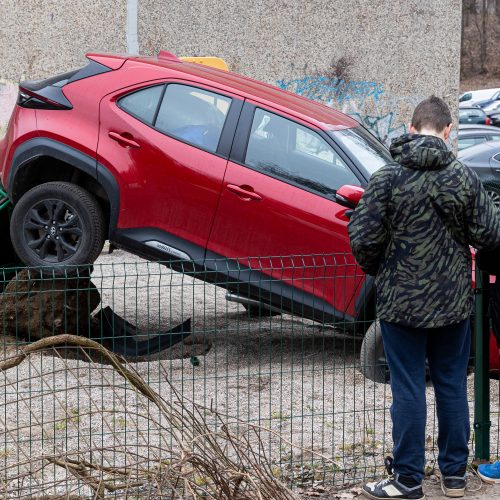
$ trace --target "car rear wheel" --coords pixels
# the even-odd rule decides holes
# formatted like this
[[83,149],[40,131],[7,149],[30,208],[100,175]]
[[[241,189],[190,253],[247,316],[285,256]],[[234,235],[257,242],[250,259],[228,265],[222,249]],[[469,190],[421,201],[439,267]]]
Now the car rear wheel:
[[484,187],[487,192],[490,196],[497,209],[500,210],[500,183],[494,182],[484,182]]
[[12,243],[21,260],[30,266],[45,267],[52,273],[62,274],[76,270],[74,266],[92,264],[101,252],[105,239],[105,222],[102,210],[95,198],[83,188],[67,182],[50,182],[35,187],[23,195],[14,208],[11,220],[11,235]]
[[381,329],[379,321],[374,321],[370,326],[366,332],[362,343],[360,355],[360,371],[366,378],[375,382],[384,383],[389,381],[387,362],[386,364],[385,355]]

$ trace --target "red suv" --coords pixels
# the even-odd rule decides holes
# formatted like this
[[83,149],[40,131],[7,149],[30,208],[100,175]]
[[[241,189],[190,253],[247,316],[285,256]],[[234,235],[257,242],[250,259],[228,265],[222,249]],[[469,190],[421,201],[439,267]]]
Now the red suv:
[[[95,261],[106,239],[116,246],[152,260],[193,262],[202,279],[216,280],[248,307],[261,303],[323,321],[343,320],[351,324],[367,312],[363,304],[371,301],[372,286],[353,264],[347,232],[348,210],[352,209],[373,171],[392,160],[386,148],[356,121],[329,107],[236,74],[180,60],[166,51],[155,58],[88,54],[89,63],[84,68],[40,81],[21,82],[19,96],[5,137],[0,143],[0,179],[14,205],[11,221],[11,240],[18,255],[27,265],[61,268]],[[293,256],[286,258],[240,258],[244,256]]]

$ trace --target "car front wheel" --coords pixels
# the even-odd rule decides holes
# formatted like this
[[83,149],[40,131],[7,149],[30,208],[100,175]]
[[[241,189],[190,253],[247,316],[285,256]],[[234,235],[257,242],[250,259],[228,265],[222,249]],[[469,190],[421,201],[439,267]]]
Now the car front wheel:
[[484,187],[487,192],[498,210],[500,210],[500,183],[496,182],[484,182]]
[[379,321],[374,321],[367,330],[363,339],[360,354],[360,371],[366,378],[375,382],[384,383],[388,382],[389,378],[388,366],[386,361],[381,329]]
[[50,271],[62,274],[76,266],[93,263],[102,250],[105,238],[105,222],[102,210],[97,201],[89,192],[77,185],[66,182],[49,182],[35,187],[24,194],[15,206],[12,215],[10,228],[12,243],[20,259],[29,266],[48,267]]

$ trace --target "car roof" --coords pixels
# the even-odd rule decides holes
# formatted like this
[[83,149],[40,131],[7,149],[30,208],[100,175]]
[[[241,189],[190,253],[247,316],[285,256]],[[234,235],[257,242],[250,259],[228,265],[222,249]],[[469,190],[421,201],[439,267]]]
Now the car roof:
[[495,135],[500,135],[500,128],[493,126],[489,125],[473,124],[460,124],[458,130],[458,136],[465,135],[471,135],[475,133],[485,135],[483,134],[490,135],[488,134]]
[[185,62],[175,58],[160,58],[133,56],[126,59],[147,65],[152,65],[170,70],[169,75],[173,71],[204,80],[206,82],[220,88],[224,88],[243,97],[253,99],[285,111],[289,111],[298,117],[310,122],[321,129],[334,130],[357,127],[359,123],[350,117],[325,105],[279,88],[235,73],[221,70],[200,64]]
[[484,111],[481,107],[473,105],[460,105],[459,108],[460,111],[465,110],[469,110],[480,111],[484,112]]
[[458,158],[462,160],[464,159],[468,159],[472,157],[479,157],[487,154],[491,156],[495,155],[498,152],[500,152],[500,141],[487,141],[480,144],[472,146],[468,148],[461,150],[458,154]]
[[500,128],[489,125],[475,124],[460,124],[459,127],[459,131],[464,130],[480,130],[493,131],[500,132]]

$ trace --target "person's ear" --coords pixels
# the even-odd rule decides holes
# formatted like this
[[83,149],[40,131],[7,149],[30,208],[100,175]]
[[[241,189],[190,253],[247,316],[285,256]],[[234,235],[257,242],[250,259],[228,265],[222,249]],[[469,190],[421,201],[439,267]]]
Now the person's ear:
[[450,135],[453,125],[451,122],[446,128],[445,126],[444,133],[443,131],[445,141],[447,141],[449,139]]
[[410,134],[418,134],[418,133],[413,124],[410,124],[409,126],[409,130]]

